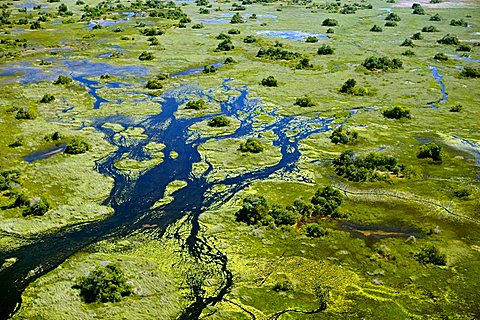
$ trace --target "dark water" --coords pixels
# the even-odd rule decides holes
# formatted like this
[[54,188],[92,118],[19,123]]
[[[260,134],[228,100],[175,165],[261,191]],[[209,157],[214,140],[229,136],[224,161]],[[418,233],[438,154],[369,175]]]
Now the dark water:
[[366,225],[362,225],[354,222],[348,221],[344,221],[339,223],[338,228],[342,230],[348,231],[352,235],[359,238],[363,239],[367,245],[371,245],[379,240],[387,238],[407,238],[411,236],[418,238],[422,236],[422,232],[418,230],[392,226]]
[[56,154],[61,153],[65,151],[66,145],[64,142],[63,144],[52,146],[44,150],[39,151],[35,152],[23,157],[23,159],[27,162],[31,162],[47,158]]
[[[443,103],[446,102],[448,95],[446,92],[446,89],[444,84],[442,80],[443,76],[443,75],[439,73],[436,67],[432,66],[428,66],[428,67],[432,72],[432,74],[435,79],[439,85],[440,85],[442,94],[442,98],[438,100],[439,103]],[[431,106],[434,108],[438,108],[439,107],[435,105],[432,103],[427,104]]]
[[[114,178],[114,186],[109,198],[104,202],[114,208],[114,214],[106,219],[68,227],[54,234],[36,239],[30,244],[7,252],[0,252],[0,261],[16,256],[17,262],[0,273],[0,319],[6,319],[14,311],[17,304],[21,302],[21,294],[28,284],[56,267],[73,254],[100,240],[112,237],[124,237],[142,229],[145,224],[156,226],[154,231],[159,239],[165,234],[167,228],[181,220],[186,220],[190,227],[190,233],[176,236],[183,241],[185,249],[197,262],[216,270],[221,280],[215,293],[208,295],[201,288],[203,283],[190,285],[196,299],[180,315],[179,319],[197,319],[205,307],[220,301],[232,286],[232,275],[227,266],[227,258],[223,253],[214,248],[198,235],[199,227],[198,217],[205,209],[228,200],[236,193],[255,181],[264,179],[274,174],[290,180],[297,168],[296,164],[300,156],[298,145],[300,141],[315,133],[327,131],[331,121],[318,117],[282,117],[270,112],[275,119],[272,123],[253,126],[254,120],[259,111],[264,111],[260,100],[248,98],[248,89],[231,87],[227,80],[221,88],[227,92],[237,91],[236,96],[231,96],[227,102],[221,104],[221,113],[235,118],[240,122],[239,128],[232,134],[220,137],[205,138],[188,128],[209,116],[176,119],[174,113],[185,100],[182,96],[194,94],[209,101],[215,98],[197,88],[185,85],[164,93],[162,102],[152,100],[161,105],[162,112],[140,120],[123,114],[94,120],[94,127],[105,133],[109,142],[117,146],[118,150],[97,164],[98,172]],[[214,169],[211,165],[201,176],[192,176],[192,164],[202,160],[197,150],[198,145],[212,139],[217,140],[236,137],[257,136],[266,131],[273,131],[278,137],[273,143],[280,148],[282,156],[280,162],[272,166],[246,172],[235,177],[213,182],[206,178]],[[166,145],[164,152],[176,151],[179,155],[175,160],[166,156],[163,162],[133,178],[116,169],[114,163],[124,155],[140,160],[149,159],[143,148],[145,144],[152,141]],[[132,145],[131,141],[113,139],[114,132],[101,126],[107,122],[118,123],[125,127],[134,126],[144,128],[148,138]],[[151,209],[152,205],[162,197],[166,186],[173,180],[185,180],[189,185],[173,194],[175,201],[160,208]],[[207,196],[205,192],[217,183],[221,183],[230,187],[225,191]],[[297,131],[293,136],[286,134]]]

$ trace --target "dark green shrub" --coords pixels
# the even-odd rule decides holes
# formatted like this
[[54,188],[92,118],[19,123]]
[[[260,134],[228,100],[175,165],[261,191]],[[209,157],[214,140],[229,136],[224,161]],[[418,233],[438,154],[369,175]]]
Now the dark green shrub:
[[344,198],[343,194],[338,190],[330,186],[326,186],[318,189],[312,198],[311,202],[314,206],[314,214],[316,215],[329,216],[333,214],[341,204]]
[[422,28],[422,32],[426,32],[424,33],[431,32],[439,32],[439,31],[435,26],[429,25],[431,26],[426,26]]
[[278,84],[277,80],[272,76],[268,76],[267,78],[262,79],[261,84],[263,86],[272,87],[276,87]]
[[233,57],[227,57],[224,62],[224,64],[232,64],[236,62]]
[[40,101],[40,103],[49,103],[55,100],[55,97],[53,95],[49,94],[45,94]]
[[230,121],[226,116],[222,115],[220,116],[215,116],[210,120],[208,121],[208,125],[212,127],[225,127],[230,125]]
[[204,25],[200,23],[198,24],[191,25],[193,26],[190,28],[195,29],[200,29],[204,28]]
[[358,138],[358,132],[354,131],[346,130],[345,131],[341,125],[334,130],[333,131],[329,138],[330,138],[331,142],[337,144],[351,144],[355,142]]
[[348,79],[342,86],[340,89],[340,92],[345,93],[353,93],[353,90],[356,85],[356,80],[352,79]]
[[313,68],[313,64],[310,64],[310,60],[307,58],[301,58],[299,62],[295,67],[297,69],[311,69]]
[[311,98],[307,96],[303,96],[305,97],[298,97],[294,103],[294,105],[297,105],[301,107],[311,107],[317,105],[313,102],[312,98]]
[[338,26],[338,21],[334,19],[328,18],[324,20],[323,19],[322,26],[334,27],[332,26]]
[[420,32],[416,32],[418,33],[413,34],[411,38],[413,40],[422,40],[423,38],[422,34]]
[[402,55],[407,56],[415,56],[415,54],[412,50],[408,49],[402,53]]
[[154,53],[144,51],[144,52],[141,53],[138,59],[142,61],[151,60],[153,60],[155,58],[153,54]]
[[217,45],[216,51],[230,51],[234,49],[234,46],[230,39],[226,39],[222,41]]
[[437,60],[442,61],[446,61],[448,60],[448,56],[446,54],[442,53],[437,53],[436,55],[435,53],[434,59]]
[[396,27],[398,24],[394,21],[388,21],[385,23],[385,27]]
[[412,13],[418,15],[425,15],[425,9],[424,11],[423,7],[419,6],[415,8],[414,8]]
[[133,286],[127,282],[121,269],[116,264],[109,264],[105,266],[98,267],[87,276],[80,277],[77,284],[72,287],[75,289],[80,289],[80,295],[85,303],[99,302],[103,303],[110,302],[119,302],[123,297],[131,295],[133,292]]
[[30,200],[25,194],[21,193],[16,198],[12,206],[12,207],[17,208],[26,207],[26,206],[30,205]]
[[90,145],[78,138],[73,138],[67,145],[65,149],[64,153],[73,155],[80,154],[84,153],[90,150]]
[[305,41],[307,43],[315,43],[319,41],[317,37],[313,36],[308,36]]
[[148,80],[146,86],[147,89],[162,89],[163,87],[163,86],[160,80],[156,79],[151,79],[153,80]]
[[460,73],[461,76],[471,78],[480,78],[480,68],[466,67],[468,66],[464,67]]
[[391,12],[390,12],[385,19],[385,20],[389,21],[393,21],[397,22],[401,21],[401,19],[399,15],[395,13]]
[[42,197],[38,198],[32,199],[22,213],[24,217],[31,215],[36,216],[42,216],[46,213],[47,213],[50,208],[50,205],[46,199]]
[[334,54],[334,49],[328,45],[324,44],[317,50],[317,54],[322,55],[330,55]]
[[216,38],[216,39],[221,40],[230,40],[231,38],[232,37],[227,34],[224,34],[223,32],[219,34]]
[[62,139],[62,135],[57,131],[53,133],[51,137],[52,141],[57,141]]
[[468,23],[466,22],[462,19],[458,19],[458,20],[453,19],[450,21],[450,25],[452,26],[456,26],[467,27]]
[[211,73],[215,73],[217,70],[217,68],[213,65],[206,65],[202,71],[203,73],[207,74]]
[[402,42],[401,46],[405,46],[414,47],[414,44],[412,40],[410,39],[405,39],[403,43]]
[[441,44],[452,45],[457,45],[460,43],[457,37],[449,34],[447,34],[441,39],[436,41]]
[[333,28],[328,28],[326,31],[327,34],[333,34],[335,32]]
[[274,60],[292,60],[297,58],[301,55],[300,54],[282,49],[280,47],[277,47],[273,48],[267,48],[269,49],[262,48],[259,50],[256,56],[260,58],[266,58]]
[[249,138],[244,142],[240,143],[240,145],[239,150],[242,152],[259,153],[263,151],[264,149],[263,145],[261,143],[258,139],[254,138]]
[[245,22],[240,14],[238,12],[234,14],[231,19],[230,22],[232,24],[244,23]]
[[297,213],[303,217],[307,218],[311,216],[314,210],[314,208],[313,204],[304,202],[304,201],[300,199],[295,199],[292,204],[287,207],[288,210],[293,211]]
[[277,226],[286,225],[292,225],[297,223],[299,219],[300,215],[294,211],[288,210],[278,205],[273,205],[269,212],[269,214],[273,219],[273,220]]
[[423,248],[422,248],[420,252],[415,255],[417,261],[423,264],[431,264],[443,266],[447,264],[446,254],[440,252],[435,246],[430,244]]
[[397,106],[394,107],[383,111],[383,116],[390,119],[400,119],[402,118],[411,119],[410,110]]
[[204,8],[200,8],[199,10],[199,14],[209,14],[210,12],[208,9]]
[[417,154],[417,158],[422,159],[426,158],[430,158],[435,161],[441,161],[442,159],[442,147],[434,143],[428,143],[426,144],[421,146],[419,151]]
[[36,118],[37,117],[37,113],[33,110],[27,108],[23,108],[19,110],[18,110],[15,116],[16,119],[19,120],[32,120]]
[[262,196],[254,196],[248,196],[245,198],[243,200],[242,208],[235,213],[236,221],[239,222],[244,222],[249,225],[262,224],[268,224],[268,214],[269,208],[266,199]]
[[402,68],[403,63],[400,59],[394,58],[395,59],[390,59],[387,57],[378,57],[372,56],[367,58],[366,59],[362,64],[366,69],[371,70],[381,70],[386,71],[392,69],[397,69]]
[[236,29],[230,29],[229,31],[228,29],[228,34],[230,34],[237,35],[241,33],[240,30]]
[[153,36],[162,35],[165,33],[165,30],[160,28],[150,27],[151,28],[146,28],[141,30],[140,33],[144,35],[145,36],[149,36],[149,37]]
[[465,44],[459,44],[461,45],[457,47],[456,51],[466,52],[470,52],[472,49],[471,47]]
[[199,110],[207,108],[207,106],[206,102],[202,99],[197,99],[199,100],[191,100],[186,103],[185,109],[188,109]]
[[381,32],[383,31],[381,27],[377,25],[375,25],[369,30],[372,32]]
[[69,84],[73,81],[70,77],[66,76],[60,75],[57,79],[53,84],[58,85],[64,85]]
[[40,21],[33,21],[30,25],[30,29],[32,30],[41,29],[41,26]]
[[449,111],[452,112],[461,112],[463,108],[463,106],[459,104],[458,105],[452,106]]
[[277,282],[273,287],[273,291],[278,292],[284,292],[293,291],[294,289],[293,285],[290,280],[285,280],[281,282]]
[[0,191],[5,191],[10,189],[16,186],[16,185],[20,185],[20,172],[17,170],[3,170],[5,171],[0,171]]
[[249,35],[245,37],[243,41],[245,43],[253,43],[257,41],[257,40],[254,36],[250,35]]
[[326,236],[328,233],[328,231],[326,230],[317,223],[309,223],[311,224],[307,224],[305,228],[306,232],[306,235],[309,237],[316,237],[314,238]]
[[441,16],[437,13],[438,14],[433,14],[435,15],[431,16],[429,20],[432,21],[441,21]]
[[462,188],[454,190],[454,196],[462,199],[464,198],[468,198],[472,193],[472,191],[470,189],[466,188]]

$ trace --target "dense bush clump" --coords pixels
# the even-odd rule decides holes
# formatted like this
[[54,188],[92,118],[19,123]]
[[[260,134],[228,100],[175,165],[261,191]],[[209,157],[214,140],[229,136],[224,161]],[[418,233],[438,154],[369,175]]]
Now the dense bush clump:
[[232,17],[230,21],[230,23],[234,24],[243,23],[245,22],[240,14],[238,12],[236,13],[232,16]]
[[256,56],[262,58],[266,58],[274,60],[292,60],[297,58],[301,55],[299,53],[288,51],[280,48],[280,47],[277,47],[273,48],[261,48],[258,52]]
[[402,53],[402,55],[407,56],[415,56],[415,52],[411,51],[413,50],[408,49]]
[[457,19],[459,20],[453,19],[450,21],[450,25],[453,26],[458,26],[467,27],[468,23],[462,19]]
[[399,15],[393,12],[392,12],[390,13],[389,13],[385,19],[385,20],[390,21],[394,21],[398,22],[402,20],[401,19]]
[[451,107],[449,111],[452,112],[461,112],[463,108],[463,106],[459,104],[456,105]]
[[36,118],[37,117],[37,113],[33,110],[26,108],[20,108],[22,109],[18,110],[15,116],[16,119],[19,120],[32,120]]
[[240,30],[236,29],[229,29],[227,33],[229,34],[236,35],[241,33]]
[[466,67],[464,67],[460,73],[461,76],[471,78],[480,78],[480,68]]
[[234,49],[234,46],[230,39],[226,39],[222,41],[217,45],[216,51],[230,51]]
[[73,138],[67,145],[65,149],[64,153],[73,155],[85,153],[91,149],[90,145],[78,138]]
[[344,129],[341,125],[334,130],[333,131],[329,138],[332,143],[339,144],[351,144],[355,142],[358,138],[358,132]]
[[317,51],[317,54],[322,55],[330,55],[334,54],[334,49],[328,45],[327,44],[323,44]]
[[456,51],[466,52],[470,52],[472,49],[471,47],[465,44],[461,44],[457,47]]
[[403,43],[402,42],[401,46],[405,46],[414,47],[414,44],[412,40],[410,39],[405,39]]
[[20,184],[20,172],[17,170],[3,170],[5,171],[0,171],[0,191],[5,191],[10,189],[14,187],[15,186]]
[[403,64],[401,60],[396,58],[392,59],[391,59],[387,57],[378,57],[372,56],[370,57],[369,57],[364,61],[362,65],[369,70],[382,70],[386,71],[392,69],[397,69],[402,68]]
[[443,266],[447,264],[446,254],[442,253],[433,245],[429,245],[425,247],[420,251],[420,252],[416,254],[416,258],[420,263],[427,264],[431,264]]
[[330,27],[334,26],[338,26],[338,21],[334,19],[328,18],[324,20],[323,19],[322,26],[328,26]]
[[310,223],[305,226],[306,231],[306,235],[310,237],[322,237],[328,234],[327,230],[322,227],[317,223]]
[[123,297],[131,295],[133,292],[133,286],[127,282],[121,269],[116,264],[109,264],[105,266],[98,267],[87,276],[80,277],[77,284],[72,287],[75,289],[80,289],[80,295],[86,303],[99,302],[103,303],[108,302],[119,302]]
[[441,44],[452,45],[457,45],[460,43],[457,37],[449,34],[447,34],[441,39],[437,40],[437,42]]
[[250,35],[249,35],[245,37],[243,41],[245,43],[253,43],[257,41],[257,40],[254,36]]
[[263,86],[272,87],[276,87],[278,84],[277,80],[272,76],[268,76],[267,78],[262,79],[261,84]]
[[[50,204],[49,203],[45,198],[41,197],[37,198],[35,198],[29,201],[29,202],[27,206],[21,214],[25,217],[30,215],[37,216],[42,216],[46,213],[47,213],[50,208]],[[16,199],[24,202],[24,199]]]
[[448,56],[446,54],[442,53],[436,53],[434,57],[435,60],[442,61],[446,61],[448,60]]
[[156,79],[151,79],[153,80],[148,80],[146,86],[147,89],[162,89],[163,87],[163,86],[160,80]]
[[227,57],[224,62],[224,64],[232,64],[236,62],[233,57]]
[[303,97],[298,97],[294,103],[294,105],[297,105],[301,107],[311,107],[316,105],[313,101],[311,97],[305,96]]
[[397,22],[393,21],[387,21],[384,26],[389,27],[396,27],[398,25]]
[[243,152],[258,153],[262,152],[264,149],[264,147],[258,139],[254,138],[249,138],[244,142],[240,143],[240,145],[239,150]]
[[217,71],[217,67],[216,67],[213,65],[207,65],[203,68],[202,72],[206,74],[213,73],[215,73]]
[[317,37],[313,36],[308,36],[305,41],[307,43],[315,43],[319,41],[319,39]]
[[435,26],[429,25],[431,26],[426,26],[422,28],[422,32],[428,33],[429,32],[439,32],[439,31]]
[[383,31],[381,27],[377,25],[375,25],[369,30],[372,32],[381,32]]
[[69,84],[73,81],[70,77],[66,76],[60,75],[54,83],[56,85],[64,85]]
[[390,119],[400,119],[402,118],[411,119],[411,117],[410,110],[397,106],[393,107],[393,108],[383,111],[383,116]]
[[435,161],[441,161],[442,159],[442,147],[434,143],[428,143],[426,144],[421,146],[419,151],[417,154],[417,158],[422,159],[426,158],[430,158]]
[[318,189],[312,198],[311,202],[314,206],[314,215],[328,216],[337,217],[340,215],[337,211],[338,207],[342,204],[344,197],[342,192],[330,186],[326,186]]
[[143,51],[140,55],[138,59],[142,61],[154,60],[153,59],[155,58],[153,54],[153,53],[145,51]]
[[423,38],[422,34],[420,32],[416,32],[418,33],[413,34],[411,38],[413,40],[422,40]]
[[188,109],[199,110],[207,108],[207,106],[206,102],[202,99],[197,99],[199,100],[191,100],[186,103],[185,109]]
[[210,120],[208,121],[208,125],[212,127],[225,127],[230,125],[230,121],[226,116],[222,115],[220,116],[215,116]]
[[342,86],[339,91],[343,93],[351,94],[359,96],[363,96],[368,95],[368,91],[366,88],[362,87],[357,87],[356,84],[356,80],[352,79],[348,79]]
[[55,100],[55,97],[53,95],[49,94],[45,94],[40,101],[40,103],[49,103]]

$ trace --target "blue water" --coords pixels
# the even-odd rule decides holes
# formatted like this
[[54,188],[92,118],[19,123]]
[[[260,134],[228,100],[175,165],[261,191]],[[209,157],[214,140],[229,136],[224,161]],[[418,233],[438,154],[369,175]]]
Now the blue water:
[[320,39],[325,39],[329,38],[326,35],[322,34],[316,34],[299,31],[271,31],[267,30],[265,31],[256,31],[257,34],[265,36],[274,37],[278,37],[287,40],[304,42],[308,36],[312,36],[316,37]]
[[211,19],[207,19],[199,21],[204,24],[217,24],[228,23],[231,21],[227,19],[213,18]]
[[480,63],[480,60],[478,59],[473,59],[469,57],[464,57],[456,55],[448,54],[446,55],[450,57],[451,57],[456,60],[467,61],[467,62]]
[[[439,103],[443,103],[446,102],[448,95],[446,92],[445,86],[443,82],[442,81],[443,75],[439,73],[436,67],[432,66],[428,66],[428,67],[432,72],[432,74],[435,79],[440,86],[441,87],[442,97],[440,100],[438,100]],[[432,103],[427,104],[431,106],[434,108],[438,108],[438,106],[437,106]]]
[[126,17],[126,19],[112,20],[94,20],[90,21],[87,27],[87,28],[91,30],[95,25],[101,25],[102,27],[106,27],[110,26],[124,23],[129,21],[136,14],[133,12],[125,12],[121,13]]
[[108,52],[98,55],[99,58],[109,58],[115,53],[111,52]]
[[393,12],[392,8],[378,8],[377,10],[385,11],[389,13],[392,13]]

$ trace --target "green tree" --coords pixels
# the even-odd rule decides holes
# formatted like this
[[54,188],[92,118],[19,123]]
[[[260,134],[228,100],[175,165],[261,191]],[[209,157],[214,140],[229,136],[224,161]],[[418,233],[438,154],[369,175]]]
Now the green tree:
[[64,153],[73,155],[80,154],[84,153],[90,150],[91,146],[84,141],[78,138],[73,138],[67,145],[65,149]]
[[220,116],[215,116],[210,120],[208,121],[208,125],[212,127],[225,127],[230,125],[230,121],[226,116],[222,115]]
[[153,53],[145,51],[143,51],[138,58],[141,61],[153,60],[155,58],[153,54]]
[[278,84],[277,80],[272,76],[268,76],[267,78],[262,79],[261,84],[263,86],[272,87],[276,87]]
[[245,22],[240,14],[238,12],[234,14],[231,19],[230,22],[232,24],[244,23]]
[[370,30],[372,32],[381,32],[383,31],[381,27],[375,24]]
[[230,39],[226,39],[222,41],[217,45],[216,51],[230,51],[234,49],[234,46]]
[[469,78],[480,78],[480,68],[476,68],[465,66],[460,73],[461,76]]
[[415,255],[415,256],[417,260],[421,263],[426,264],[431,264],[443,266],[447,264],[447,259],[446,254],[440,252],[434,245],[430,244],[421,249],[422,250]]
[[198,110],[207,108],[207,105],[205,101],[206,100],[200,99],[196,100],[191,100],[186,103],[185,109],[191,109]]
[[437,40],[437,42],[441,44],[452,45],[459,45],[460,42],[459,41],[457,37],[449,34],[447,34],[441,39]]
[[442,159],[442,147],[434,143],[428,143],[426,144],[421,146],[419,151],[417,154],[417,158],[421,159],[426,158],[430,158],[435,161],[441,161]]
[[49,94],[45,94],[40,101],[40,103],[49,103],[55,100],[55,97],[53,95]]
[[312,203],[315,207],[314,213],[318,215],[329,216],[335,213],[338,207],[342,204],[344,197],[340,191],[330,186],[326,186],[318,189],[317,190],[311,200]]
[[56,85],[65,85],[69,84],[73,81],[71,77],[60,75],[54,83]]
[[317,51],[317,54],[322,55],[330,55],[334,54],[334,49],[328,45],[327,44],[323,44]]
[[317,238],[318,237],[322,237],[328,234],[327,230],[326,230],[317,223],[310,223],[305,226],[306,235],[309,237],[313,237]]
[[311,98],[307,96],[303,96],[305,97],[300,97],[296,98],[294,105],[297,105],[301,107],[311,107],[317,105],[313,102],[312,98]]
[[162,89],[163,87],[163,86],[160,80],[156,79],[151,79],[153,80],[148,80],[146,86],[147,89]]
[[264,149],[263,145],[261,143],[258,139],[254,138],[249,138],[245,141],[247,142],[242,142],[240,145],[239,150],[243,152],[258,153],[262,152]]
[[107,265],[98,267],[87,276],[80,277],[77,284],[72,287],[75,289],[80,289],[80,295],[85,303],[99,302],[103,303],[108,302],[119,302],[123,297],[131,295],[133,292],[133,286],[127,282],[123,272],[117,264],[109,264]]
[[341,125],[334,130],[333,131],[329,138],[330,138],[331,142],[337,144],[351,144],[355,142],[358,138],[358,132],[354,131],[345,130]]
[[383,116],[390,119],[399,119],[404,118],[411,119],[410,111],[407,109],[397,106],[394,107],[383,111]]
[[235,213],[236,221],[239,222],[244,222],[249,225],[262,224],[267,224],[268,220],[268,214],[269,208],[266,199],[262,196],[258,196],[254,195],[252,196],[248,196],[243,199],[242,208]]
[[435,26],[429,25],[431,26],[426,26],[422,28],[422,32],[428,33],[431,32],[439,32],[439,31]]
[[338,26],[338,21],[334,19],[330,18],[328,18],[324,20],[323,19],[322,26],[327,26],[331,27],[334,26]]
[[37,216],[42,216],[46,213],[47,213],[50,208],[50,204],[49,203],[45,198],[41,197],[37,198],[35,198],[29,201],[30,202],[26,208],[24,210],[22,214],[25,217],[30,215]]

